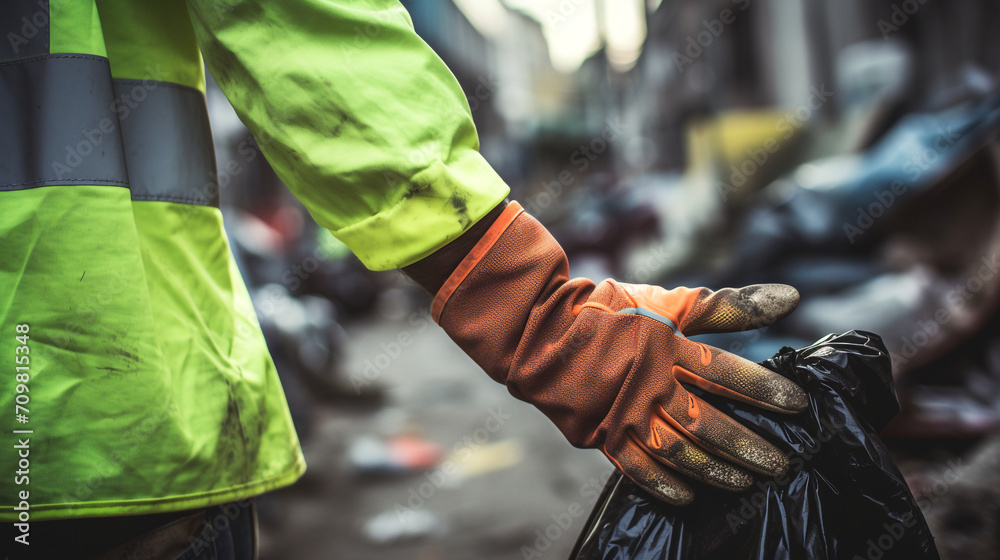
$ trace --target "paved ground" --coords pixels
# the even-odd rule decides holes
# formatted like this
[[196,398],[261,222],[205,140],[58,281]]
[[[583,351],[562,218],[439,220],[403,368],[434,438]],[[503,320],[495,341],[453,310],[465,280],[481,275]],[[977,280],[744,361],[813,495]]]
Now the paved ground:
[[[303,443],[309,469],[301,483],[262,499],[262,560],[291,559],[450,559],[567,558],[610,469],[600,452],[572,449],[548,420],[529,405],[514,400],[503,387],[493,382],[432,323],[425,311],[398,292],[369,320],[345,325],[352,342],[345,369],[359,381],[368,378],[389,388],[388,406],[377,409],[323,406],[316,411],[313,434]],[[451,453],[447,462],[428,472],[389,476],[364,475],[351,467],[347,456],[352,442],[361,435],[384,436],[404,432],[424,437]],[[402,527],[409,527],[419,535],[381,542],[376,535],[388,535]]]

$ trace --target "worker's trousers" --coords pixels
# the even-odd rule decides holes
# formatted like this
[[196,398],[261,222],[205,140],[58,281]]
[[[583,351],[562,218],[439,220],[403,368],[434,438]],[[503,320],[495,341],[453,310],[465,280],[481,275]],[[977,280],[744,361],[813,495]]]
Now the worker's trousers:
[[[257,520],[255,500],[253,498],[203,509],[163,514],[32,522],[29,545],[15,544],[0,548],[0,557],[7,553],[9,560],[67,558],[86,560],[257,560]],[[14,542],[11,537],[5,544]]]

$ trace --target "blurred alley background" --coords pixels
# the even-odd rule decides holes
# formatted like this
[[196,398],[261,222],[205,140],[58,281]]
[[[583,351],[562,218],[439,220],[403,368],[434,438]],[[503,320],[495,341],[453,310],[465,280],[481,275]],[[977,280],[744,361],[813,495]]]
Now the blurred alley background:
[[[569,254],[572,275],[650,284],[722,287],[774,281],[792,284],[803,294],[800,308],[783,322],[762,330],[700,339],[754,361],[769,357],[783,346],[802,347],[829,333],[863,328],[881,335],[892,353],[902,412],[883,434],[934,531],[943,558],[995,559],[1000,552],[1000,69],[1000,1],[961,0],[404,0],[419,33],[452,69],[465,91],[480,134],[482,154],[510,184],[513,198],[548,226]],[[490,380],[429,318],[429,296],[398,273],[370,273],[335,238],[315,224],[275,176],[218,88],[212,85],[209,98],[228,233],[278,367],[310,467],[299,484],[260,498],[262,559],[478,559],[567,557],[611,470],[601,453],[573,449],[542,415]],[[359,28],[356,45],[377,40]]]

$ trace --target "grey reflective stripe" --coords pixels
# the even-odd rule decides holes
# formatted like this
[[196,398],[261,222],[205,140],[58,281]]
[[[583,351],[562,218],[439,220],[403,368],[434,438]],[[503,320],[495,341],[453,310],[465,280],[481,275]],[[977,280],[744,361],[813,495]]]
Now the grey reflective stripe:
[[672,330],[674,334],[682,338],[686,338],[680,331],[676,324],[670,319],[662,315],[643,308],[626,308],[616,312],[619,314],[630,314],[643,316],[651,318],[664,324]]
[[51,185],[106,185],[128,187],[128,179],[117,117],[112,108],[113,93],[108,59],[98,56],[74,54],[57,54],[0,62],[0,119],[3,129],[0,133],[0,191],[19,190]]
[[196,89],[162,81],[114,79],[115,109],[120,120],[133,201],[146,200],[178,202],[219,207],[219,200],[214,149],[204,94]]
[[58,54],[0,62],[0,192],[56,185],[102,185],[130,187],[132,199],[177,202],[219,207],[219,192],[215,171],[214,149],[204,96],[199,90],[171,83],[147,80],[112,80],[107,58],[90,55]]
[[1,0],[0,5],[0,33],[2,37],[0,41],[0,61],[44,55],[49,54],[49,8],[47,0]]

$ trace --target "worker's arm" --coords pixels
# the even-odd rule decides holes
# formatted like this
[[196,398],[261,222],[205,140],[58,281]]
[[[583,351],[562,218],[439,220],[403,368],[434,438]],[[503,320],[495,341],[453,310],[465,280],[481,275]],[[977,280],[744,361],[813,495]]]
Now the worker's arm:
[[575,446],[599,448],[638,484],[665,500],[681,505],[694,499],[689,477],[732,490],[749,487],[754,472],[773,476],[788,465],[778,449],[686,391],[681,382],[778,412],[800,412],[807,402],[802,391],[785,378],[731,354],[689,340],[681,335],[759,328],[784,316],[795,307],[799,295],[788,286],[770,285],[733,290],[675,289],[568,278],[566,255],[544,227],[513,204],[503,204],[507,188],[477,152],[477,138],[465,98],[450,72],[414,33],[404,10],[394,1],[245,0],[233,6],[217,0],[188,0],[199,41],[210,68],[242,119],[256,135],[269,162],[314,215],[372,268],[400,267],[435,294],[432,317],[492,377],[546,414]]
[[396,0],[188,0],[192,21],[206,63],[243,122],[251,129],[269,163],[317,221],[345,243],[369,268],[381,270],[407,266],[460,236],[505,198],[510,189],[478,153],[478,139],[466,97],[451,72],[423,40],[416,35],[406,10]]

